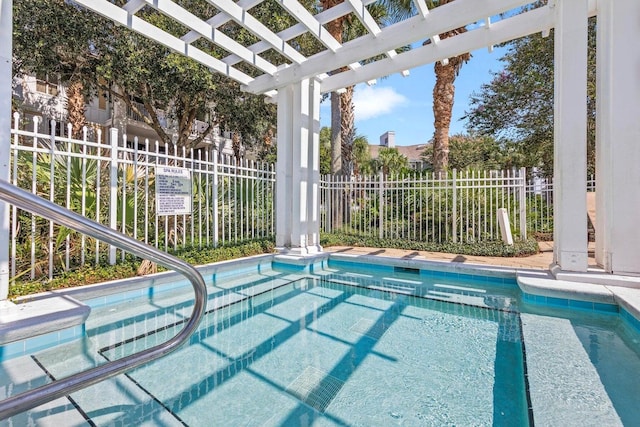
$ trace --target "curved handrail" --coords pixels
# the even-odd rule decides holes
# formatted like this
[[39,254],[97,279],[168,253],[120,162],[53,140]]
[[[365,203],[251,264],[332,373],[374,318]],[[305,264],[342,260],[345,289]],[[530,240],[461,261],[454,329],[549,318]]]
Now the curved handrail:
[[0,179],[0,199],[13,205],[120,248],[174,270],[186,276],[192,284],[195,294],[194,308],[190,318],[183,329],[171,339],[161,344],[142,351],[69,376],[0,401],[0,419],[4,419],[58,398],[62,397],[108,378],[115,376],[172,352],[186,342],[198,326],[206,308],[207,292],[203,278],[195,268],[187,263],[159,250],[37,196]]

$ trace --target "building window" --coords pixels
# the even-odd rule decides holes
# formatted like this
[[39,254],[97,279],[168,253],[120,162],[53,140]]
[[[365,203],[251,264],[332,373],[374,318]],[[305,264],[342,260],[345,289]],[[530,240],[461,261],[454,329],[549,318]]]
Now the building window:
[[53,78],[50,80],[48,75],[41,73],[36,74],[36,91],[47,94],[53,96],[58,96],[58,83],[52,83]]
[[105,93],[101,91],[98,96],[98,108],[101,110],[106,110],[107,102],[107,100],[106,93]]
[[[107,108],[107,92],[100,89],[98,91],[98,108],[101,110],[106,110]],[[104,79],[100,78],[99,80],[99,84],[106,86],[107,83]]]

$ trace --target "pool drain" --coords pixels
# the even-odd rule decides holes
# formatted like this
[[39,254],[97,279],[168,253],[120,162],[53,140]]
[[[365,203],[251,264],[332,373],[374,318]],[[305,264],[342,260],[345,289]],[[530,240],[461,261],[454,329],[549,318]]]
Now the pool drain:
[[344,382],[312,366],[308,366],[296,379],[289,384],[286,391],[316,410],[323,413],[343,386]]

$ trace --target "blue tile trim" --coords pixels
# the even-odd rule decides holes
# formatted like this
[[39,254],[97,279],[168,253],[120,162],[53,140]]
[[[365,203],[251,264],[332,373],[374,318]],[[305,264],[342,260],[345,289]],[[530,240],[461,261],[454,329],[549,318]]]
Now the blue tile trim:
[[522,297],[523,301],[534,304],[543,305],[573,309],[590,311],[604,313],[614,314],[619,312],[619,306],[616,304],[601,303],[569,299],[544,296],[526,293],[522,292]]
[[626,310],[623,308],[620,309],[620,314],[624,322],[629,326],[636,332],[640,334],[640,319],[638,319]]
[[[461,280],[486,284],[497,286],[507,285],[509,287],[517,288],[517,282],[515,277],[495,277],[490,275],[474,274],[465,272],[451,271],[445,271],[426,269],[419,269],[420,276],[432,279],[448,279]],[[374,271],[381,271],[393,273],[396,266],[392,265],[376,264],[354,261],[338,260],[329,258],[328,266],[336,268],[362,268]]]
[[73,327],[43,335],[30,338],[26,340],[19,341],[0,346],[0,362],[16,357],[27,355],[43,349],[73,341],[82,337],[86,334],[84,325],[79,325]]
[[374,264],[359,262],[341,260],[329,259],[328,265],[331,267],[347,267],[364,268],[377,271],[394,272],[394,266],[381,264]]
[[594,303],[594,309],[595,311],[599,311],[611,313],[619,313],[620,307],[616,304],[598,303]]

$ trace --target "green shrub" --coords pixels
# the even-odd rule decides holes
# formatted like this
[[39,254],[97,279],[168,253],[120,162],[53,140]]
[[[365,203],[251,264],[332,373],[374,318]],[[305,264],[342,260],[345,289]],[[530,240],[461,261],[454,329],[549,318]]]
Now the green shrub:
[[[21,296],[58,289],[74,287],[107,281],[127,278],[136,276],[138,268],[142,261],[132,256],[128,256],[124,261],[120,261],[115,265],[110,265],[103,263],[97,266],[92,264],[82,266],[70,271],[65,272],[52,280],[46,280],[32,281],[27,278],[23,277],[11,284],[9,288],[9,298],[15,298]],[[194,248],[181,249],[173,254],[193,265],[200,265],[220,261],[261,254],[274,252],[275,248],[274,241],[267,239],[252,241],[240,242],[222,247]],[[158,271],[167,270],[158,265]]]
[[404,239],[382,239],[370,236],[359,236],[342,233],[325,233],[321,235],[321,245],[328,247],[331,246],[352,246],[386,248],[427,251],[432,252],[444,252],[465,255],[510,257],[525,256],[535,254],[539,251],[537,242],[533,239],[528,239],[524,241],[515,241],[513,246],[506,245],[500,241],[491,241],[471,243],[459,243],[447,242],[441,243],[412,241]]

